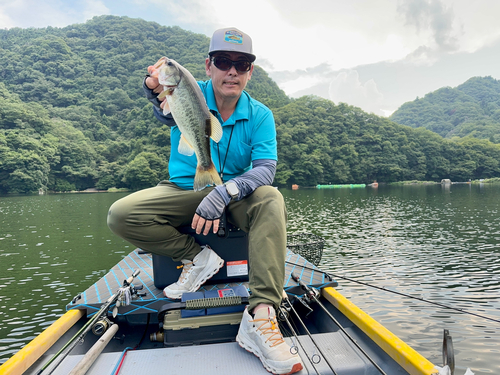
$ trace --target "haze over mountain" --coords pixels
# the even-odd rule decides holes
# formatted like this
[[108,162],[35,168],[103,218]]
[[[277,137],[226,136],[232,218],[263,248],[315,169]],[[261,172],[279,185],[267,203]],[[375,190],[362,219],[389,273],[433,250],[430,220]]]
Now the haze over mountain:
[[477,138],[488,139],[494,143],[500,143],[500,81],[489,77],[474,77],[455,88],[446,87],[427,94],[422,98],[405,103],[389,118],[397,123],[413,127],[424,127],[446,138],[471,136]]
[[474,76],[489,76],[500,80],[500,24],[498,20],[500,2],[496,0],[376,0],[358,0],[342,1],[318,0],[306,5],[298,0],[254,0],[251,6],[244,2],[233,2],[230,7],[225,0],[142,1],[136,0],[19,0],[0,2],[0,28],[59,27],[83,23],[95,16],[105,15],[126,16],[155,22],[163,26],[174,26],[210,37],[215,29],[234,25],[252,36],[258,63],[290,97],[314,94],[331,100],[357,106],[368,112],[388,116],[404,103],[443,87],[455,87]]

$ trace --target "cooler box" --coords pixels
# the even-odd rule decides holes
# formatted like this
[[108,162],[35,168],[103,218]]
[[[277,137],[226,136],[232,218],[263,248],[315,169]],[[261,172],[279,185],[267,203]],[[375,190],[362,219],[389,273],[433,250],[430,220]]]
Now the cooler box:
[[[188,234],[194,237],[196,242],[201,245],[209,245],[224,261],[224,266],[206,284],[213,284],[248,281],[249,266],[248,255],[248,234],[242,230],[228,223],[227,228],[228,233],[227,237],[220,237],[211,232],[206,236],[197,233],[189,226],[181,227],[177,229],[182,233]],[[183,269],[176,269],[181,263],[175,262],[169,257],[152,254],[152,258],[154,285],[159,289],[163,289],[168,285],[177,281]]]

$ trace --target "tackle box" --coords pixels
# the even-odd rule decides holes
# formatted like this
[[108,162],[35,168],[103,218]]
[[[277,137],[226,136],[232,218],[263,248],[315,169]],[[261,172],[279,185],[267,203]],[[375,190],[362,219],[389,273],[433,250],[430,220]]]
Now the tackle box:
[[226,314],[212,315],[207,315],[194,317],[182,318],[180,310],[175,310],[165,314],[163,324],[164,346],[169,347],[173,347],[181,345],[197,345],[211,343],[227,342],[234,341],[237,335],[243,312],[238,312]]
[[[241,305],[226,307],[213,307],[205,309],[191,310],[172,310],[167,312],[163,319],[164,346],[169,346],[188,345],[234,341],[238,331],[245,305]],[[244,285],[225,288],[217,288],[203,292],[184,293],[182,297],[182,301],[206,298],[217,298],[232,297],[236,296],[245,297],[249,296],[248,290]]]
[[[228,223],[226,229],[228,233],[226,237],[221,237],[211,232],[206,237],[202,234],[198,234],[189,226],[184,226],[177,229],[182,233],[188,234],[194,237],[196,242],[201,245],[209,245],[224,261],[224,266],[207,283],[212,284],[242,282],[248,281],[249,268],[248,247],[248,233]],[[152,260],[154,284],[157,288],[163,289],[168,285],[177,281],[182,270],[177,268],[181,263],[175,262],[169,257],[152,254]]]

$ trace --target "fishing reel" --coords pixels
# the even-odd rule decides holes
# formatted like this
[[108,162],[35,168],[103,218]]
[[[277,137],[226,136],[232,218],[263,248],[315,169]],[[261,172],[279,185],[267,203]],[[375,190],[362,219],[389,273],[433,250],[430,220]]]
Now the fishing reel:
[[314,311],[311,305],[317,301],[320,296],[320,293],[318,289],[311,287],[304,287],[302,291],[306,292],[299,296],[298,295],[294,296],[294,300],[298,301],[307,311],[305,316],[307,317],[310,314]]
[[93,324],[92,328],[92,332],[97,336],[102,336],[113,323],[106,317],[102,317],[102,319],[101,319],[94,324]]
[[138,293],[138,291],[143,289],[143,285],[137,286],[137,287],[132,284],[129,285],[124,287],[122,287],[118,290],[119,295],[116,302],[116,307],[125,306],[130,305],[131,301],[136,298],[146,296],[147,293]]
[[131,283],[127,283],[125,280],[124,286],[120,287],[117,293],[118,294],[112,315],[114,319],[118,313],[118,308],[121,306],[126,306],[130,305],[132,300],[138,297],[144,297],[148,293],[139,293],[138,291],[143,290],[143,285],[135,286]]

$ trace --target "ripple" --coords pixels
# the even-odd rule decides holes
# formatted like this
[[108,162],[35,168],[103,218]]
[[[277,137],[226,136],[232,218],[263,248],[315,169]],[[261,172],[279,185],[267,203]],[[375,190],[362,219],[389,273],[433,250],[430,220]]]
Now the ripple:
[[[353,199],[344,201],[335,190],[321,193],[308,192],[309,197],[305,200],[301,191],[284,193],[289,214],[289,232],[310,231],[325,237],[326,244],[321,265],[325,270],[365,283],[474,312],[500,320],[500,245],[498,240],[500,225],[498,216],[500,201],[496,197],[500,192],[498,188],[486,196],[472,195],[469,191],[454,189],[453,197],[444,194],[439,189],[379,189],[378,195],[369,196],[369,190],[351,192]],[[477,375],[500,373],[496,357],[489,354],[492,347],[500,348],[500,326],[463,313],[451,311],[400,296],[392,297],[390,293],[379,290],[368,294],[371,287],[344,280],[338,280],[343,293],[437,364],[441,364],[440,351],[443,327],[451,330],[455,344],[457,370],[462,364],[471,367]]]

